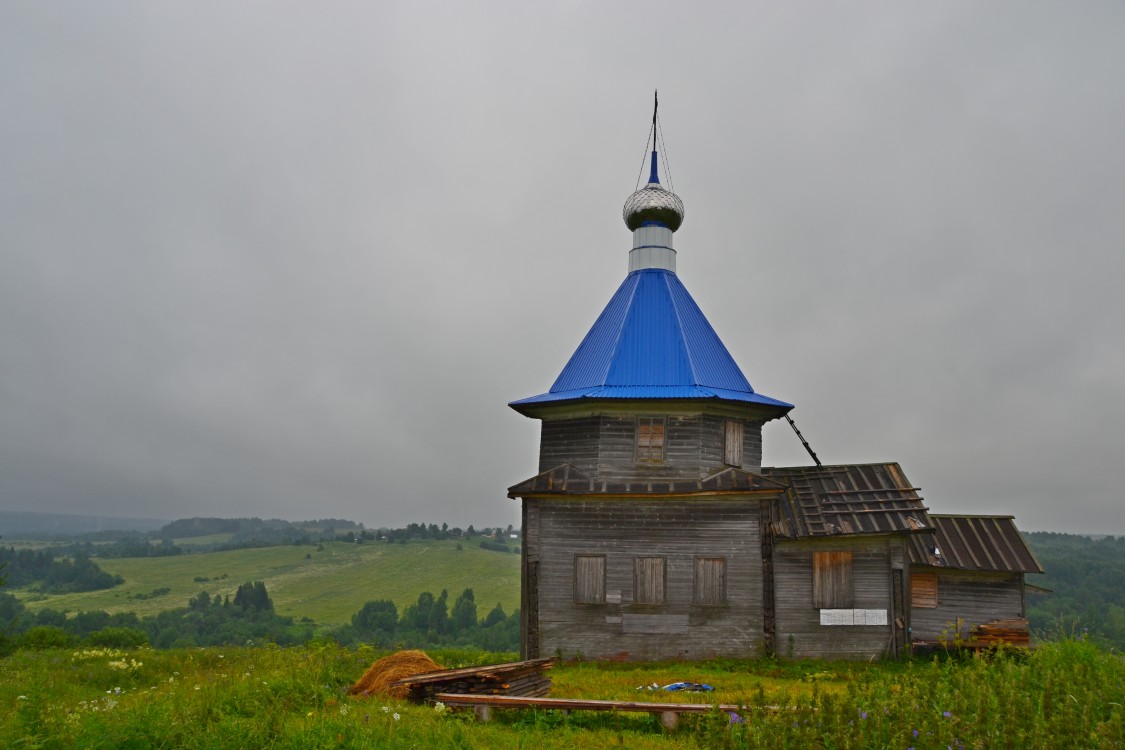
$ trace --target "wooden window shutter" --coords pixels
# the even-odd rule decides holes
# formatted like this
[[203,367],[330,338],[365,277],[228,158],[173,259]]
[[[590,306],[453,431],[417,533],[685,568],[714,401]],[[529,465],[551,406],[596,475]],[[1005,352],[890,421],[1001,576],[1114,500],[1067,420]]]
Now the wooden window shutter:
[[635,561],[634,590],[634,602],[641,604],[661,604],[665,602],[665,557],[636,557]]
[[578,555],[575,559],[575,603],[604,603],[606,599],[605,579],[606,559],[603,555],[592,556]]
[[852,551],[844,552],[813,552],[813,606],[819,609],[853,608]]
[[910,578],[911,594],[911,606],[921,608],[936,608],[938,604],[938,581],[936,573],[913,573]]
[[741,466],[742,462],[743,432],[743,426],[742,422],[735,420],[725,420],[725,440],[724,463],[733,466]]
[[636,447],[636,461],[641,462],[660,462],[664,460],[665,433],[665,419],[661,417],[638,417],[636,434],[637,438]]
[[725,558],[708,558],[696,557],[695,562],[693,603],[701,605],[720,605],[726,603],[725,588]]

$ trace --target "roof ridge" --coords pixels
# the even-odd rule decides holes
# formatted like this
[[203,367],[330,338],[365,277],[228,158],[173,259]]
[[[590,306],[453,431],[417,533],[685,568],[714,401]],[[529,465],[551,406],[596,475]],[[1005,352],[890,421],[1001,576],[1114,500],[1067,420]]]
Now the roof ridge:
[[616,331],[612,344],[609,348],[609,356],[605,364],[605,368],[600,377],[601,386],[607,385],[609,375],[618,356],[624,333],[628,325],[629,319],[634,313],[633,303],[640,285],[640,272],[634,272],[626,275],[626,281],[636,275],[625,301],[625,312]]
[[669,276],[666,272],[661,279],[677,322],[678,328],[684,335],[677,337],[679,346],[687,360],[692,380],[692,385],[699,387],[705,387],[700,381],[700,377],[691,348],[688,344],[685,328],[685,324],[673,290],[669,283]]

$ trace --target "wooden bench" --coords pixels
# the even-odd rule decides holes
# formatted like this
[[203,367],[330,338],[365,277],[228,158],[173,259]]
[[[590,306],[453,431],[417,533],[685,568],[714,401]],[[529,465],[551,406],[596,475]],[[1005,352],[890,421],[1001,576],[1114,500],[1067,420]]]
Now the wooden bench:
[[749,710],[779,711],[777,706],[756,707],[704,704],[571,699],[496,695],[481,695],[442,693],[434,697],[446,705],[472,708],[480,721],[489,721],[493,708],[523,708],[554,709],[566,712],[574,710],[635,712],[659,714],[661,725],[670,730],[676,728],[680,714],[700,714],[717,710],[730,713]]

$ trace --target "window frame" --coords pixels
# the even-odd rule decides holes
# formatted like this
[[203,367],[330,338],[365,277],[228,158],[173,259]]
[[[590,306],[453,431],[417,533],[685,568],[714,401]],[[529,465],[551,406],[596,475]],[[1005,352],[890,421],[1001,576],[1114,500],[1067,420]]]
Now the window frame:
[[740,467],[743,462],[744,425],[742,421],[734,419],[724,419],[724,465]]
[[912,573],[910,577],[910,608],[935,609],[939,607],[939,581],[937,572],[927,572],[925,573]]
[[[635,434],[634,439],[635,463],[658,464],[665,461],[667,438],[667,416],[637,415],[635,423]],[[658,445],[653,431],[655,427],[659,427]]]
[[[633,603],[641,605],[662,605],[667,603],[667,558],[663,556],[634,556],[633,585]],[[645,565],[645,561],[659,561],[659,589],[658,600],[651,600],[647,598],[647,593],[655,587],[647,584],[646,576],[650,568]]]
[[[575,554],[573,569],[573,600],[576,605],[600,605],[606,603],[606,554]],[[582,574],[580,561],[598,561],[600,569],[600,583],[593,587],[593,598],[581,598],[590,588],[581,586]]]
[[815,609],[851,609],[855,606],[853,565],[855,560],[851,550],[825,550],[812,552],[812,604]]
[[[695,556],[693,566],[693,604],[697,606],[725,606],[727,602],[727,558],[722,556]],[[719,590],[718,601],[711,601],[709,597],[703,596],[706,592],[701,586],[701,571],[706,563],[718,564],[720,569],[717,577],[719,582]]]

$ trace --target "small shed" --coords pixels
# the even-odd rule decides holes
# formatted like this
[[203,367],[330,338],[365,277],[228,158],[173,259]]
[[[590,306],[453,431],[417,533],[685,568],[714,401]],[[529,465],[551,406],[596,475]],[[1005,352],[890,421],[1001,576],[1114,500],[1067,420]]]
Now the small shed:
[[935,641],[955,638],[970,639],[972,628],[992,621],[1026,617],[1026,573],[1044,573],[1043,568],[1026,543],[1010,515],[930,515],[934,531],[912,537],[909,542],[911,588],[912,638],[919,641]]

